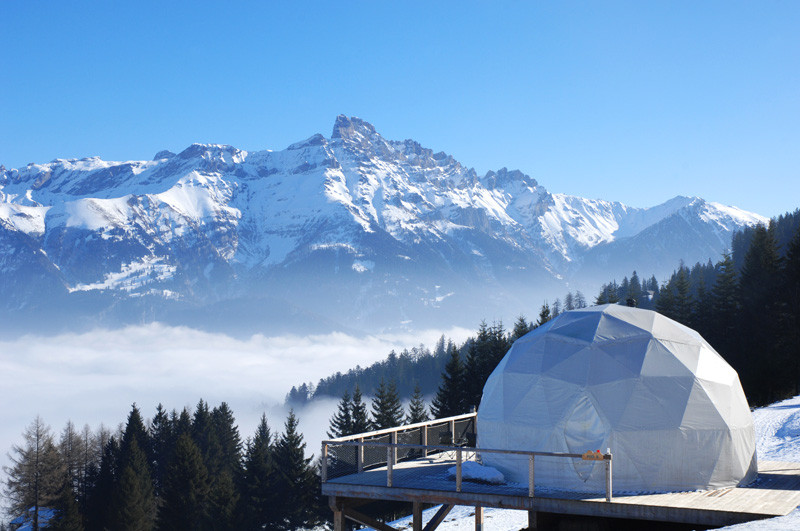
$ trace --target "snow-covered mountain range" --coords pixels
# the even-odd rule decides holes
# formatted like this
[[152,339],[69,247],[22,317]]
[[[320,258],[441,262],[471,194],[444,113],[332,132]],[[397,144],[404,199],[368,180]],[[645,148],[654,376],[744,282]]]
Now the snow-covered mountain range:
[[96,158],[58,160],[17,169],[0,168],[0,286],[4,328],[116,324],[156,320],[231,331],[338,328],[374,331],[399,326],[475,325],[479,319],[509,318],[524,311],[531,317],[544,299],[577,287],[593,296],[600,283],[639,268],[641,274],[667,275],[681,259],[689,263],[719,258],[737,228],[766,221],[762,216],[692,197],[678,197],[651,208],[633,208],[619,203],[550,193],[530,176],[503,168],[481,176],[444,153],[436,153],[412,140],[388,141],[364,120],[338,116],[330,139],[318,134],[280,151],[244,151],[231,146],[194,144],[177,154],[162,150],[152,161],[109,162]]

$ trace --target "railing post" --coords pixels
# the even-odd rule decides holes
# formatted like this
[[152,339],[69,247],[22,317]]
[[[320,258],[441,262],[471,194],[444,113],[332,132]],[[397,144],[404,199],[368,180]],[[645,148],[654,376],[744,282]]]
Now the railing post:
[[356,454],[357,472],[362,474],[364,467],[364,437],[358,439],[358,443],[359,443],[356,447]]
[[428,443],[428,425],[426,424],[421,427],[421,443],[425,448],[422,449],[422,456],[423,458],[428,456],[428,451],[427,447]]
[[461,492],[462,486],[462,451],[459,447],[456,451],[456,488],[457,492]]
[[535,487],[534,478],[535,480],[534,471],[534,461],[535,455],[531,454],[529,458],[529,497],[534,497]]
[[388,445],[387,450],[387,487],[392,487],[393,479],[393,463],[392,459],[393,447]]
[[448,423],[449,430],[451,435],[451,445],[455,445],[455,421],[451,419]]
[[606,456],[607,460],[605,461],[606,467],[606,501],[611,503],[612,497],[612,454],[609,452]]
[[[392,464],[396,464],[397,462],[397,448],[398,447],[394,446],[392,448],[392,454],[391,456],[392,460]],[[392,445],[396,445],[397,443],[397,433],[398,432],[394,431],[390,433],[390,440],[392,444]]]
[[325,442],[322,445],[321,476],[321,482],[324,483],[327,481],[328,455],[328,446]]

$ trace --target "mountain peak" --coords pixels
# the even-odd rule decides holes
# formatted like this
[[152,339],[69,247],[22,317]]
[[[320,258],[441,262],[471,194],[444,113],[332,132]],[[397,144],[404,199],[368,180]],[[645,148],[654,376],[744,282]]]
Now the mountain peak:
[[357,117],[348,117],[344,115],[339,115],[336,119],[331,137],[333,139],[339,138],[344,139],[349,139],[354,137],[358,134],[368,136],[376,133],[375,129],[373,125]]

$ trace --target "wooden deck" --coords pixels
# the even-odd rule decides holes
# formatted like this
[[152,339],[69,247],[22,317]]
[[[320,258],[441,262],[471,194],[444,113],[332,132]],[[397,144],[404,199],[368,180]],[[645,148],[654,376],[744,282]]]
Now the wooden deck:
[[456,492],[455,479],[448,476],[447,470],[454,465],[453,461],[431,458],[397,463],[393,468],[392,487],[386,487],[387,469],[383,467],[327,480],[322,486],[322,493],[331,497],[332,506],[345,500],[392,500],[414,502],[416,507],[421,503],[505,508],[558,514],[671,522],[713,527],[785,515],[800,505],[800,463],[763,461],[759,463],[759,479],[750,486],[717,490],[677,493],[638,495],[615,495],[610,503],[602,495],[561,492],[536,488],[534,497],[529,497],[527,485],[492,485],[463,481],[460,493]]

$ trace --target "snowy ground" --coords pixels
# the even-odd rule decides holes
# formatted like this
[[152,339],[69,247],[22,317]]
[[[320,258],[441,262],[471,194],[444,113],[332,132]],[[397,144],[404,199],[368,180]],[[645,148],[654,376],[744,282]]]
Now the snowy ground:
[[[753,411],[754,418],[758,458],[764,460],[800,462],[800,396]],[[527,527],[527,513],[522,511],[495,509],[484,509],[484,528],[494,531],[515,531]],[[787,516],[725,527],[720,529],[731,531],[800,531],[800,507]],[[452,510],[446,519],[437,529],[444,531],[471,531],[474,527],[474,507],[458,506]],[[392,526],[401,529],[411,529],[411,516],[393,522]],[[427,522],[438,510],[438,506],[424,512],[423,520]]]

